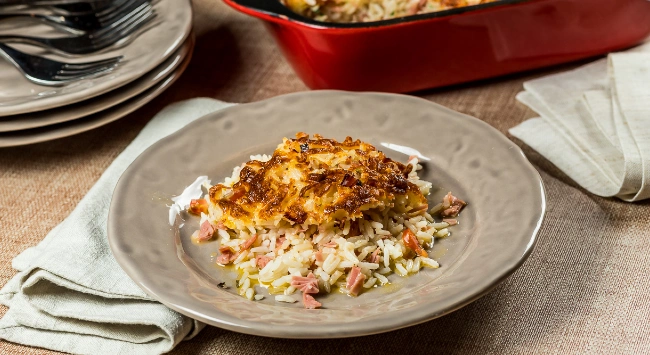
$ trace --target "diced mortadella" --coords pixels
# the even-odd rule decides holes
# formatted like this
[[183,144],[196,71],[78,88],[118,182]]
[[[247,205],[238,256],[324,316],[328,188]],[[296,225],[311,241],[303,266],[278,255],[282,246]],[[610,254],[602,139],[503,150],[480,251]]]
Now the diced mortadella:
[[406,228],[403,233],[402,237],[404,245],[412,250],[417,254],[423,257],[428,257],[428,253],[421,247],[417,238],[410,229]]
[[326,259],[323,256],[322,251],[321,252],[320,250],[314,253],[315,259],[315,260],[319,262],[322,262]]
[[259,269],[263,269],[272,259],[270,257],[263,255],[257,255],[255,259],[256,261],[256,263]]
[[318,285],[318,281],[311,271],[306,277],[300,276],[293,276],[290,285],[303,292],[303,304],[305,308],[310,309],[314,309],[320,307],[321,303],[317,302],[311,294],[317,294],[319,291]]
[[444,222],[449,224],[449,226],[454,226],[458,224],[458,221],[455,219],[443,219],[443,223]]
[[306,309],[314,309],[318,308],[322,306],[322,304],[314,299],[314,297],[307,293],[303,293],[303,304]]
[[244,242],[242,243],[240,252],[248,249],[253,245],[257,238],[257,235],[253,235],[253,236]]
[[213,237],[215,230],[214,226],[208,221],[206,219],[201,225],[198,237],[197,238],[198,241],[207,241],[211,239]]
[[440,213],[442,217],[456,217],[464,206],[466,205],[466,202],[454,196],[450,192],[443,198],[443,211]]
[[368,261],[371,263],[379,263],[379,258],[380,260],[379,253],[382,250],[379,248],[377,248],[369,257]]
[[189,212],[196,215],[201,215],[201,213],[208,213],[208,204],[207,200],[203,199],[192,199],[189,206],[188,211]]
[[231,248],[226,246],[223,246],[219,248],[220,254],[217,258],[216,262],[222,265],[226,265],[230,263],[234,260],[234,252]]
[[281,248],[283,244],[286,239],[287,238],[283,236],[276,239],[276,247],[275,245],[276,251],[280,249]]
[[314,274],[310,272],[307,277],[299,276],[292,276],[291,283],[289,284],[304,293],[309,293],[314,294],[319,293],[318,282]]
[[353,296],[357,296],[360,292],[363,286],[363,283],[367,276],[361,273],[361,269],[358,267],[353,267],[350,272],[347,282],[346,287],[349,294]]

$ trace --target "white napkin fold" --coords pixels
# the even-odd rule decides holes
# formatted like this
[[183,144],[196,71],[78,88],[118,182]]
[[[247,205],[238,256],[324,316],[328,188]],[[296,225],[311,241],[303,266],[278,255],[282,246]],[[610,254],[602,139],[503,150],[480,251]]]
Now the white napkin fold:
[[157,354],[169,351],[182,340],[193,337],[203,328],[203,324],[171,310],[150,298],[126,275],[114,259],[107,242],[106,225],[111,196],[119,178],[132,161],[153,143],[206,114],[231,105],[212,99],[194,99],[171,105],[153,118],[136,138],[114,161],[69,216],[49,233],[37,246],[27,249],[13,260],[12,266],[20,272],[0,290],[0,302],[10,308],[0,322],[0,338],[13,342],[73,353],[86,354]]
[[608,57],[577,69],[526,82],[523,91],[517,95],[517,99],[538,113],[540,117],[529,120],[513,128],[509,132],[540,153],[585,189],[599,196],[611,197],[615,196],[626,201],[635,201],[650,198],[650,42],[625,52],[612,53]]

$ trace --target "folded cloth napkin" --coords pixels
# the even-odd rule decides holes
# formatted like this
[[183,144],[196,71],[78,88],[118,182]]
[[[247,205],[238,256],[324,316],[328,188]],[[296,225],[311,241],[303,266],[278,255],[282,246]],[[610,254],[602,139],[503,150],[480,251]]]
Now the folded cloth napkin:
[[50,232],[40,244],[23,252],[13,260],[12,266],[20,272],[0,290],[0,302],[10,308],[0,322],[0,338],[13,342],[79,354],[157,354],[169,351],[182,340],[193,337],[203,328],[203,324],[180,314],[151,299],[126,275],[114,259],[108,245],[106,227],[111,196],[119,178],[132,161],[152,144],[203,115],[231,105],[211,99],[192,99],[168,107],[151,120],[137,137],[113,162],[70,215]]
[[650,42],[624,52],[612,53],[608,57],[574,70],[545,77],[524,83],[525,90],[517,95],[517,99],[538,113],[541,117],[530,119],[508,131],[540,153],[585,189],[599,196],[611,197],[615,196],[626,201],[635,201],[650,198]]

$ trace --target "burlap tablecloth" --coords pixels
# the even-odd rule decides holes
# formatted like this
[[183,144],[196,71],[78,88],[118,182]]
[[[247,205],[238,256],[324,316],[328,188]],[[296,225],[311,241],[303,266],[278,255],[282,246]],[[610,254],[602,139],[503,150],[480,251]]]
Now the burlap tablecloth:
[[[584,353],[595,354],[650,353],[650,202],[631,204],[593,196],[576,186],[554,167],[526,146],[524,151],[542,175],[548,193],[548,212],[536,248],[524,265],[490,294],[454,313],[424,324],[380,335],[340,340],[294,340],[272,339],[239,334],[209,326],[197,337],[176,347],[175,354],[314,354],[481,353]],[[28,247],[36,244],[69,214],[110,163],[136,135],[146,122],[169,103],[192,97],[205,96],[233,102],[247,102],[307,89],[291,70],[261,23],[227,8],[218,0],[195,0],[195,25],[197,44],[194,57],[184,76],[162,95],[140,110],[110,125],[73,137],[36,145],[0,150],[0,283],[4,284],[16,273],[11,267],[11,259]],[[419,93],[419,95],[458,111],[480,118],[503,132],[535,114],[515,101],[515,94],[522,89],[522,81],[552,72],[558,68],[500,79]],[[51,352],[0,341],[0,354],[38,354]]]

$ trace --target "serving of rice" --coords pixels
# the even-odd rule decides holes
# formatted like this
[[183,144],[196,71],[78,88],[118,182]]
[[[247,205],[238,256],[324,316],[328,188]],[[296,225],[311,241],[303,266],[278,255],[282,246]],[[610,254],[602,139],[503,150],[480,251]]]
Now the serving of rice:
[[[305,308],[317,308],[322,305],[314,298],[317,294],[337,291],[356,296],[372,288],[389,284],[388,275],[408,276],[425,267],[438,268],[438,263],[429,257],[425,249],[431,247],[437,238],[450,237],[450,227],[458,223],[455,218],[466,203],[449,193],[442,202],[430,209],[426,199],[433,184],[419,179],[417,172],[421,167],[416,156],[410,157],[405,165],[390,159],[371,145],[348,137],[342,143],[316,135],[312,138],[299,132],[296,139],[284,139],[272,155],[252,155],[250,161],[234,168],[232,174],[219,184],[203,186],[209,191],[202,199],[192,200],[189,211],[200,216],[201,228],[192,235],[197,242],[216,240],[220,243],[217,264],[235,268],[238,272],[237,286],[239,294],[251,300],[259,300],[265,297],[256,293],[256,287],[264,287],[279,302],[297,302],[300,294]],[[445,217],[436,222],[433,216]]]
[[298,14],[324,22],[367,22],[383,20],[412,15],[440,11],[492,2],[497,0],[282,0],[283,4]]

